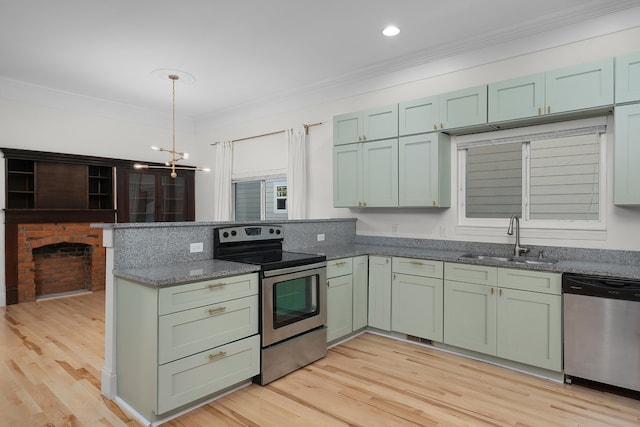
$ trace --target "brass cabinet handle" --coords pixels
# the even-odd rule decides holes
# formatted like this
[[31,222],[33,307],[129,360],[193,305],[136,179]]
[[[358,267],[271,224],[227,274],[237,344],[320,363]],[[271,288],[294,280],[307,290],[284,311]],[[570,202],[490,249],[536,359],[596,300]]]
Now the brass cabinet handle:
[[210,361],[223,358],[226,357],[227,353],[228,352],[222,351],[219,352],[214,354],[209,354],[208,357]]
[[330,288],[330,282],[327,280],[326,284],[328,288],[329,286]]
[[358,138],[358,141],[362,141],[362,137],[360,135]]
[[434,200],[433,199],[432,204],[435,208],[437,206],[437,202],[438,201]]
[[388,264],[389,263],[389,259],[387,257],[385,260],[385,264]]
[[547,106],[547,113],[551,113],[551,107],[549,106]]
[[367,139],[366,135],[365,137],[364,135],[362,138],[362,141],[366,141]]
[[212,315],[218,313],[224,312],[226,309],[226,307],[224,306],[220,307],[218,307],[214,309],[209,309],[208,311],[210,315]]
[[443,124],[441,121],[440,126],[440,128],[443,129]]
[[417,265],[421,266],[424,265],[423,263],[419,261],[412,260],[411,259],[410,264]]
[[347,264],[347,262],[345,261],[339,261],[341,262],[337,262],[336,261],[335,266],[342,266]]
[[542,110],[539,106],[538,108],[538,115],[541,115],[542,114]]
[[499,290],[499,295],[502,296],[502,289]]
[[210,289],[214,289],[221,288],[227,285],[225,284],[227,283],[223,283],[213,284],[214,283],[208,285],[209,290]]
[[491,295],[495,294],[494,293],[494,288],[491,288]]
[[362,205],[364,207],[368,206],[367,205],[366,202],[363,202]]
[[434,124],[433,128],[434,126],[434,130],[437,130],[437,124]]

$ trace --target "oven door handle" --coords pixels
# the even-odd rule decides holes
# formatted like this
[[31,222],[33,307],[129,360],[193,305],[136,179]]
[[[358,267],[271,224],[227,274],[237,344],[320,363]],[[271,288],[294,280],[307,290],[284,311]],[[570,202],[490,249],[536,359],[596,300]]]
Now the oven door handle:
[[285,268],[274,270],[268,270],[263,272],[264,277],[271,277],[286,274],[300,272],[320,268],[326,267],[326,261],[317,263],[301,265],[299,266]]

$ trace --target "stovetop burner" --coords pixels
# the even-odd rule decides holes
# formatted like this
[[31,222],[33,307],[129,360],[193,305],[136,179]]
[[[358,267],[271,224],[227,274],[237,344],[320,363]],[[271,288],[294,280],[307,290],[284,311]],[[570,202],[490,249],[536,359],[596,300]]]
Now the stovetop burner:
[[237,226],[218,228],[214,229],[214,258],[243,263],[259,265],[263,271],[313,264],[327,260],[324,255],[299,253],[294,252],[282,251],[282,243],[284,234],[281,226],[273,225],[241,225]]

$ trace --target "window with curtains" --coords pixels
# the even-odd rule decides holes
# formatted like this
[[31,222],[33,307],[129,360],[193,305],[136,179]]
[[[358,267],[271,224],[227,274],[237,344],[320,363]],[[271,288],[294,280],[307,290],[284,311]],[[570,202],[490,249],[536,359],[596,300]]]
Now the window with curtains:
[[234,203],[235,221],[241,221],[276,220],[286,220],[288,215],[286,207],[287,185],[286,178],[271,178],[258,180],[237,182],[234,183]]
[[605,180],[603,171],[604,159],[605,129],[604,125],[573,128],[568,121],[565,128],[528,134],[525,127],[521,132],[511,130],[507,137],[486,139],[485,135],[477,135],[477,139],[466,137],[466,142],[458,144],[460,174],[460,225],[480,225],[502,224],[515,213],[530,225],[551,228],[597,228],[603,221]]

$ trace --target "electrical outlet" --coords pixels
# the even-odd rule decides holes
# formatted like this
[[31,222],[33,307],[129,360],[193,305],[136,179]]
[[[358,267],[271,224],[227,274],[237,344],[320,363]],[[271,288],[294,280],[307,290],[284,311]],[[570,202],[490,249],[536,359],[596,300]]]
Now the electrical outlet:
[[191,243],[190,246],[190,253],[204,252],[203,251],[203,243],[201,242],[197,243]]
[[319,234],[317,234],[317,240],[318,242],[326,240],[325,239],[325,234],[323,233]]
[[392,234],[398,234],[398,229],[399,225],[397,224],[392,224],[391,230]]

